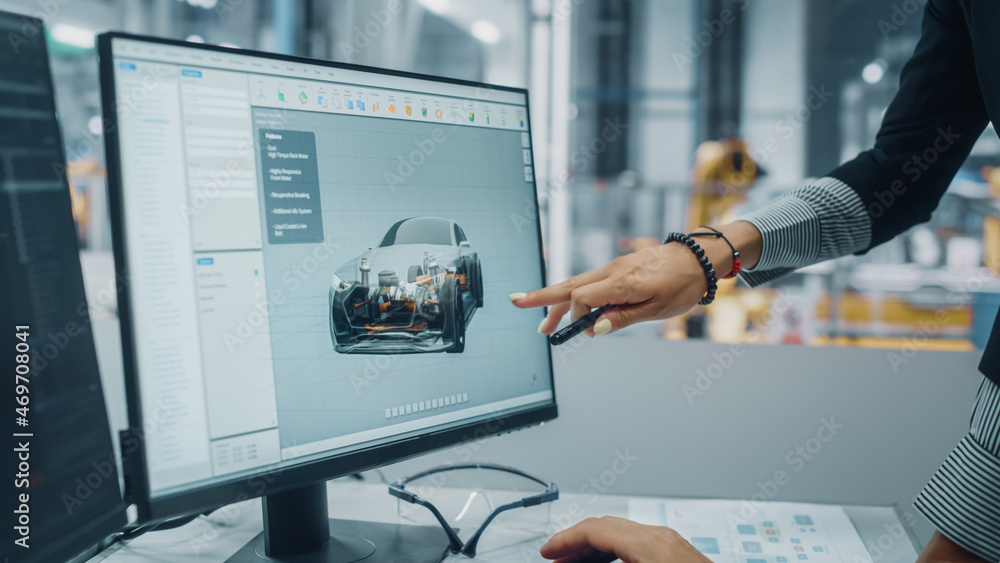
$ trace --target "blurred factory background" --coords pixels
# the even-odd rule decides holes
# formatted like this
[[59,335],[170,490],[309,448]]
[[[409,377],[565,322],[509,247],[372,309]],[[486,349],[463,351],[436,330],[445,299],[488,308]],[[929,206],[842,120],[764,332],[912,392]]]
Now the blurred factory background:
[[[542,221],[552,281],[599,266],[618,255],[654,244],[668,231],[687,230],[702,222],[730,220],[827,171],[870,145],[919,34],[924,0],[109,0],[0,0],[0,8],[42,17],[48,24],[59,104],[91,298],[100,314],[115,314],[94,34],[110,29],[327,59],[529,88],[541,207],[540,218],[529,209],[514,221]],[[1000,164],[1000,143],[991,124],[931,221],[862,257],[850,257],[810,267],[762,290],[725,286],[714,306],[671,321],[624,330],[621,337],[710,338],[716,341],[959,350],[983,347],[1000,300],[1000,285],[993,275],[1000,241],[1000,175],[990,167]]]

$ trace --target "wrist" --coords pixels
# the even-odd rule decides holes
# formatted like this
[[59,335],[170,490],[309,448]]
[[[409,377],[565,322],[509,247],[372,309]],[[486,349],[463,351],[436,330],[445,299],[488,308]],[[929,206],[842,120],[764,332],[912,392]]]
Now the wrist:
[[[762,238],[760,233],[750,222],[738,221],[715,228],[726,238],[716,237],[698,237],[699,244],[704,248],[708,257],[721,277],[733,271],[734,263],[734,250],[739,253],[740,261],[740,269],[751,269],[759,262],[762,248]],[[708,229],[697,229],[693,232],[709,232]]]

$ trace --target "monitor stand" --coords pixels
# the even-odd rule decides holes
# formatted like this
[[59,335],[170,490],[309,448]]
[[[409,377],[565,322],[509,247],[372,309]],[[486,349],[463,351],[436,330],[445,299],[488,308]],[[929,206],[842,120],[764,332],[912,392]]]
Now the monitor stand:
[[264,497],[263,502],[264,531],[229,558],[226,563],[348,563],[358,561],[373,563],[396,561],[429,562],[438,563],[450,546],[447,536],[441,528],[435,527],[329,519],[326,482],[315,484]]

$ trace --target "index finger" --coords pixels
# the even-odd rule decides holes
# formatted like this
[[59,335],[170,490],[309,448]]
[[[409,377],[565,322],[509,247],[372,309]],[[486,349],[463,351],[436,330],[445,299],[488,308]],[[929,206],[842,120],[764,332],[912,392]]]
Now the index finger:
[[543,306],[550,306],[570,301],[570,294],[574,289],[603,279],[607,277],[606,266],[570,278],[560,283],[549,286],[542,289],[526,293],[515,293],[510,295],[511,302],[519,308],[531,308]]

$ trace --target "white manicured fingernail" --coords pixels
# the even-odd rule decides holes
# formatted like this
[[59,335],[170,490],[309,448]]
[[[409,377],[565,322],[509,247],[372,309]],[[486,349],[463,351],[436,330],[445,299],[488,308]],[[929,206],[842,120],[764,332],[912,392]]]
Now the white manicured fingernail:
[[522,292],[517,292],[519,293],[513,293],[509,295],[509,297],[512,302],[516,302],[525,299],[527,296],[527,294]]
[[606,334],[610,332],[612,328],[612,324],[610,320],[605,318],[598,321],[594,326],[594,336],[600,336]]
[[539,325],[538,330],[539,333],[544,335],[547,328],[548,323],[548,319],[546,316],[545,319],[544,317]]

